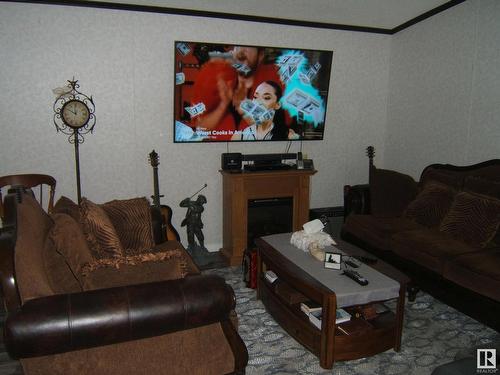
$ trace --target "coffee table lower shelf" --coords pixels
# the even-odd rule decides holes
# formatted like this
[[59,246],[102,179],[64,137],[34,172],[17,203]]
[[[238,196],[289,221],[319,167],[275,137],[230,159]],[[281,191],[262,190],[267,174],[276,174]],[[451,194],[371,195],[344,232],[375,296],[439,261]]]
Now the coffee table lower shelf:
[[363,326],[348,335],[343,333],[338,328],[334,330],[334,341],[330,344],[325,339],[325,335],[310,322],[308,318],[300,309],[300,303],[290,304],[283,300],[274,290],[273,285],[266,281],[262,275],[259,279],[259,296],[267,310],[273,317],[288,333],[320,359],[320,365],[324,368],[333,368],[333,361],[351,360],[371,356],[392,348],[399,350],[399,346],[397,338],[397,323],[396,315],[391,312],[382,313],[370,322],[360,318],[351,317],[357,322],[350,322]]

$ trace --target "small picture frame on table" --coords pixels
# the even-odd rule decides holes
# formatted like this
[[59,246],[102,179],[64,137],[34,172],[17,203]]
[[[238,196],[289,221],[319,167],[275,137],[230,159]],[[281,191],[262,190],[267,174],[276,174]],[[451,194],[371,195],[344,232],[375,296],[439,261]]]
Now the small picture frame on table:
[[326,268],[340,270],[341,266],[342,254],[340,253],[329,252],[325,252],[325,258],[324,267]]

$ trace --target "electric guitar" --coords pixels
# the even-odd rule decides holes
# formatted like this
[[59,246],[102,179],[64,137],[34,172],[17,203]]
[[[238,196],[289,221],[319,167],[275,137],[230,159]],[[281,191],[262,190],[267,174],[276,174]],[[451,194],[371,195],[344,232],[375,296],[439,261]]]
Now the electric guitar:
[[152,195],[154,210],[156,217],[160,218],[162,224],[161,237],[162,241],[173,240],[179,241],[180,237],[178,233],[171,223],[172,215],[172,211],[169,206],[160,204],[160,198],[164,196],[159,194],[159,188],[158,169],[159,161],[159,157],[157,153],[153,150],[149,155],[149,159],[152,167],[153,167],[154,187],[154,195]]

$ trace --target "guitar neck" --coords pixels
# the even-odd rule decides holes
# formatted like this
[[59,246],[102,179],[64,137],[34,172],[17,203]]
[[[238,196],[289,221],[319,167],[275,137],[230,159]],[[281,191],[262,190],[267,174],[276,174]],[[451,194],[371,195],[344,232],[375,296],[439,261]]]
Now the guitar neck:
[[157,167],[153,167],[154,175],[154,189],[153,202],[156,208],[159,209],[160,209],[161,205],[160,204],[159,183],[158,174],[158,169]]

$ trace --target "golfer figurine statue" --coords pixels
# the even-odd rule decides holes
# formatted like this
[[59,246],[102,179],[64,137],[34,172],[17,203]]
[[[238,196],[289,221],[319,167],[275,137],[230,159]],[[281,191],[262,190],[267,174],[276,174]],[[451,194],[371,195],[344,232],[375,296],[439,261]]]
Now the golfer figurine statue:
[[[188,249],[193,255],[195,249],[198,249],[207,251],[204,245],[204,235],[202,231],[203,227],[202,216],[204,209],[203,205],[207,203],[206,196],[199,194],[196,200],[192,200],[191,198],[207,186],[205,183],[204,187],[190,197],[186,198],[180,202],[180,207],[187,207],[186,215],[181,224],[181,226],[186,226],[187,231]],[[195,241],[195,236],[198,241],[197,245]]]

